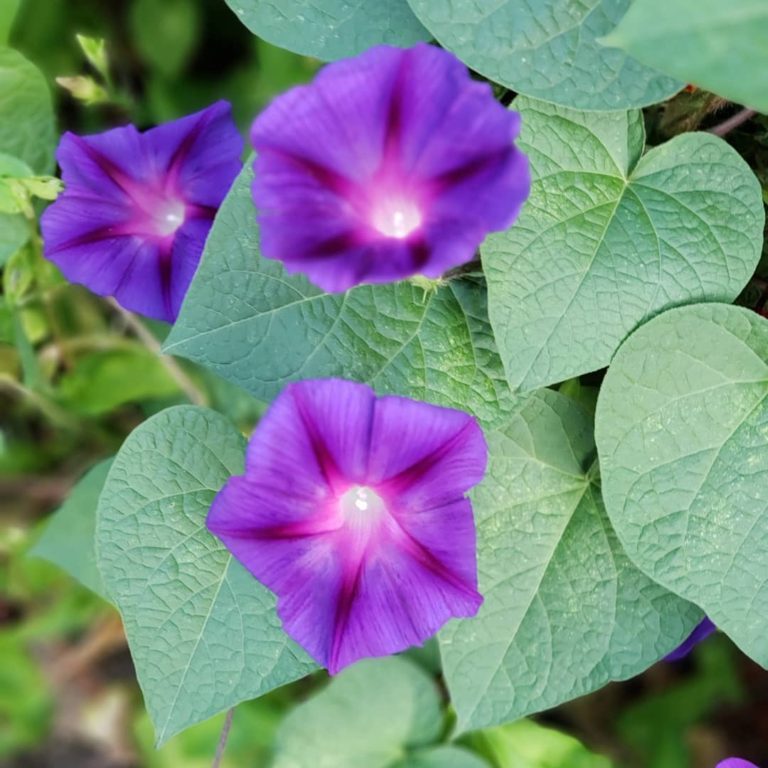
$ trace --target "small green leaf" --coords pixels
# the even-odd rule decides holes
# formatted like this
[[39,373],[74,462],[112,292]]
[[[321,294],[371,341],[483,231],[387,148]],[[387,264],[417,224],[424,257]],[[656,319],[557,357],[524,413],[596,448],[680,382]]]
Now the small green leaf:
[[280,728],[276,739],[274,768],[385,768],[403,755],[407,749],[420,747],[436,740],[442,728],[439,693],[434,681],[419,667],[403,658],[392,657],[380,660],[364,660],[347,669],[331,680],[328,686],[305,703],[299,705],[287,716]]
[[696,603],[751,657],[768,668],[768,498],[766,491],[768,465],[768,321],[743,308],[718,304],[705,304],[671,310],[641,327],[619,349],[607,375],[598,400],[597,435],[608,513],[631,558],[655,580]]
[[667,99],[685,85],[645,66],[620,50],[603,47],[597,40],[611,31],[630,5],[630,0],[592,0],[587,3],[577,0],[496,0],[492,2],[464,2],[460,0],[408,0],[418,17],[443,46],[452,51],[471,68],[519,93],[567,106],[592,110],[613,110],[644,106]]
[[78,43],[86,58],[91,65],[105,80],[109,80],[109,66],[105,40],[101,38],[96,38],[78,34],[77,33],[76,38]]
[[495,768],[611,768],[611,761],[606,757],[592,753],[587,748],[574,738],[557,730],[540,725],[530,720],[522,720],[517,722],[478,732],[469,736],[469,743],[480,753],[489,758]]
[[768,111],[768,4],[762,0],[634,0],[627,14],[605,43],[622,49],[646,64],[685,81],[714,92],[727,99],[748,105],[764,112]]
[[63,189],[63,184],[60,179],[50,176],[36,176],[19,181],[30,196],[36,197],[43,200],[50,201],[55,201]]
[[406,0],[315,0],[311,3],[295,0],[226,0],[227,4],[253,33],[275,45],[298,53],[328,61],[353,56],[375,45],[388,44],[407,47],[421,40],[428,40],[430,36],[411,11]]
[[28,554],[46,559],[65,570],[89,589],[103,597],[105,593],[101,577],[97,568],[95,548],[96,514],[99,497],[114,459],[110,459],[98,463],[82,477],[61,507],[52,515],[39,539]]
[[36,197],[46,200],[55,200],[63,188],[63,184],[58,178],[50,176],[37,176],[31,168],[25,162],[8,154],[0,153],[0,211],[7,213],[15,213],[23,210],[31,219],[34,215],[34,211],[31,206],[31,198]]
[[231,474],[242,472],[245,440],[224,417],[201,407],[181,406],[164,411],[146,421],[129,436],[112,465],[99,503],[97,531],[97,558],[107,592],[120,610],[145,701],[156,730],[158,746],[164,744],[174,734],[244,700],[254,698],[314,671],[315,666],[282,630],[276,614],[274,596],[248,573],[205,528],[205,518],[214,496]]
[[640,112],[594,113],[578,112],[520,97],[514,104],[524,118],[520,146],[530,157],[533,180],[532,193],[517,223],[507,231],[489,236],[481,249],[488,282],[490,317],[510,384],[528,391],[606,366],[623,339],[644,320],[673,305],[705,300],[733,301],[751,277],[760,257],[765,216],[759,181],[745,162],[723,139],[704,133],[687,133],[653,149],[643,156],[644,130]]
[[299,275],[288,275],[280,263],[259,256],[258,228],[250,191],[252,172],[249,163],[220,209],[199,268],[176,323],[164,347],[165,351],[192,359],[264,400],[270,400],[291,380],[336,376],[370,383],[377,391],[395,393],[469,411],[486,423],[496,423],[516,405],[507,385],[487,318],[484,286],[471,280],[453,281],[429,294],[407,282],[376,286],[361,286],[343,294],[325,294]]
[[629,561],[609,524],[601,498],[590,416],[569,398],[547,389],[532,395],[502,429],[487,434],[490,461],[486,477],[472,495],[478,530],[478,559],[480,590],[486,600],[475,618],[451,622],[439,635],[444,671],[461,730],[472,730],[510,721],[588,693],[610,682],[635,676],[679,644],[702,617],[698,609],[653,582]]
[[43,75],[38,69],[15,50],[0,47],[0,153],[11,155],[25,162],[37,173],[47,173],[53,168],[53,154],[56,140],[53,109],[50,91]]
[[56,83],[69,92],[72,97],[88,106],[105,103],[109,101],[109,96],[106,90],[90,76],[62,76],[56,78]]

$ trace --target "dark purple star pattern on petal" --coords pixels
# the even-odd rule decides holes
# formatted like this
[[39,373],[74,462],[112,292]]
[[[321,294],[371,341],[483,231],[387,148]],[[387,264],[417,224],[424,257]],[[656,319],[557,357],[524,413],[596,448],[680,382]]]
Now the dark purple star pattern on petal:
[[362,657],[387,655],[421,643],[438,631],[449,618],[474,616],[483,600],[477,590],[476,541],[472,507],[465,493],[482,479],[488,455],[482,431],[473,418],[462,412],[394,396],[377,398],[368,386],[342,380],[316,380],[290,384],[274,402],[249,442],[245,475],[231,478],[215,499],[208,517],[207,526],[257,579],[278,595],[278,613],[287,633],[333,674]]
[[216,211],[241,168],[243,142],[233,122],[229,103],[218,102],[205,110],[141,133],[132,124],[96,135],[82,137],[65,132],[56,153],[66,190],[45,212],[41,221],[46,257],[56,264],[70,281],[81,283],[100,295],[113,295],[123,307],[150,317],[171,322],[175,320],[198,263]]
[[527,159],[513,144],[520,130],[520,116],[497,103],[488,84],[472,80],[465,66],[451,53],[423,43],[407,50],[379,45],[357,57],[327,65],[311,85],[295,88],[275,100],[255,121],[250,135],[257,154],[253,194],[259,217],[263,255],[283,262],[289,272],[303,272],[317,285],[328,291],[343,291],[356,284],[391,282],[417,274],[436,279],[448,269],[470,261],[487,233],[511,226],[531,189]]

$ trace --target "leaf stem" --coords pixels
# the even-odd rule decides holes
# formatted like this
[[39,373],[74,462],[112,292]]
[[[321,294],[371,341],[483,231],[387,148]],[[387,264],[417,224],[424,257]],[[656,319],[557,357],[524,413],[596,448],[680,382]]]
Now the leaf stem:
[[756,110],[745,108],[735,114],[729,118],[708,131],[713,134],[722,137],[726,135],[730,132],[749,120],[757,114]]
[[111,305],[121,316],[125,323],[141,342],[156,355],[169,374],[175,381],[192,404],[199,406],[207,406],[207,398],[205,394],[173,358],[163,353],[159,342],[137,316],[122,307],[113,299],[109,297],[108,301]]
[[221,762],[223,758],[226,747],[229,734],[231,729],[234,711],[234,707],[227,711],[225,719],[212,765],[212,768],[220,768]]

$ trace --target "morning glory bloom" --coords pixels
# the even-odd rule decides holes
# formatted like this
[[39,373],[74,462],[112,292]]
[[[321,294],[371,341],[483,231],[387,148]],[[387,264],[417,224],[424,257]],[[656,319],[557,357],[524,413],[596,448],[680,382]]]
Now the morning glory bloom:
[[717,630],[716,625],[706,616],[694,629],[686,640],[672,652],[665,657],[665,661],[677,661],[687,656],[697,644],[701,642]]
[[528,159],[513,145],[520,129],[520,116],[494,100],[490,85],[472,80],[465,66],[451,53],[422,43],[408,50],[378,45],[359,56],[327,65],[310,85],[294,88],[275,100],[254,122],[250,138],[257,153],[253,194],[261,230],[261,248],[265,257],[281,260],[289,272],[301,272],[326,291],[343,291],[357,284],[391,282],[419,274],[433,279],[472,259],[487,232],[506,229],[513,223],[530,190]]
[[360,658],[387,655],[424,642],[453,617],[474,616],[483,600],[477,590],[476,543],[472,506],[465,493],[482,479],[488,457],[483,434],[475,420],[466,413],[395,396],[377,398],[369,386],[342,380],[307,380],[286,386],[260,422],[248,446],[245,475],[231,478],[215,499],[207,520],[208,527],[258,580],[277,595],[277,609],[286,632],[333,674]]
[[719,763],[715,768],[759,768],[756,765],[744,759],[732,757],[725,760]]
[[83,284],[97,294],[114,296],[123,307],[156,319],[174,322],[195,271],[216,211],[241,168],[243,142],[233,122],[229,103],[218,102],[205,110],[141,133],[132,124],[87,137],[64,133],[57,154],[66,191],[44,212],[41,222],[46,257],[58,266],[68,280]]

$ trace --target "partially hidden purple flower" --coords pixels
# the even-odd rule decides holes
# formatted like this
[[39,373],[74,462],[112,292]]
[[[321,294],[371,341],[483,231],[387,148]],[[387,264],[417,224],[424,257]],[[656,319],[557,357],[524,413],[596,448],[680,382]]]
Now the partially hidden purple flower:
[[482,479],[488,454],[481,429],[469,414],[396,396],[377,397],[368,386],[342,380],[309,380],[288,385],[273,403],[249,442],[244,475],[231,478],[215,499],[207,520],[208,527],[255,577],[277,595],[277,609],[286,632],[333,674],[359,659],[396,653],[431,637],[449,618],[474,616],[483,600],[477,590],[476,543],[472,506],[465,493]]
[[310,85],[294,88],[275,100],[254,122],[250,136],[257,154],[253,195],[259,214],[262,252],[266,257],[281,260],[289,272],[302,272],[325,291],[343,291],[356,284],[391,282],[417,274],[436,279],[448,269],[471,260],[486,233],[511,226],[530,191],[528,160],[513,144],[520,130],[520,116],[494,100],[489,84],[472,80],[465,66],[451,53],[422,43],[410,49],[376,46],[359,56],[327,65]]
[[665,661],[677,661],[687,656],[693,649],[697,645],[717,630],[717,626],[706,616],[694,629],[685,641],[673,651],[665,657]]
[[759,768],[755,764],[740,758],[732,757],[726,759],[718,764],[715,768]]
[[229,103],[221,101],[200,112],[140,133],[132,124],[89,137],[65,133],[56,152],[66,191],[46,210],[41,221],[45,256],[60,268],[67,280],[83,284],[99,295],[112,295],[123,307],[159,320],[174,321],[196,269],[216,211],[241,168],[243,142],[233,122]]

